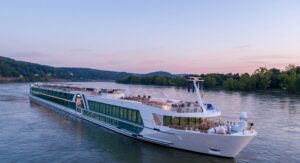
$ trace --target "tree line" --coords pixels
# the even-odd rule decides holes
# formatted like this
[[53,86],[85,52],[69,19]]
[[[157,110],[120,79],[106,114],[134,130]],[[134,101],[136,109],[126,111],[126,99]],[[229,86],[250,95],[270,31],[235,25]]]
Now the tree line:
[[[288,65],[284,71],[274,68],[268,69],[265,67],[261,67],[257,69],[251,74],[246,73],[240,74],[231,74],[233,73],[225,74],[204,74],[200,75],[204,80],[204,88],[209,89],[223,89],[233,91],[244,91],[267,90],[274,90],[276,89],[285,90],[290,93],[300,93],[300,68],[293,65]],[[189,83],[185,77],[177,76],[172,77],[156,76],[132,76],[117,80],[118,83],[131,84],[159,85],[166,86],[170,86],[187,87]]]
[[[106,71],[84,68],[64,68],[54,67],[15,60],[0,56],[0,83],[3,78],[3,80],[12,79],[20,82],[49,81],[65,80],[66,81],[80,81],[103,80],[115,80],[119,83],[132,84],[159,85],[166,86],[170,86],[185,87],[189,85],[184,75],[175,75],[165,72],[156,72],[148,74],[135,74],[123,72]],[[240,74],[231,74],[233,73],[225,74],[204,74],[200,75],[204,80],[204,87],[207,89],[222,89],[236,91],[234,90],[243,91],[266,90],[278,89],[293,93],[300,93],[300,66],[288,65],[285,70],[281,70],[274,68],[268,69],[264,67],[260,67],[251,74],[246,73]]]
[[131,77],[116,80],[117,83],[130,84],[135,84],[152,85],[167,86],[171,86],[186,87],[188,84],[188,80],[187,82],[186,78],[178,76],[176,77],[157,76],[156,76],[129,76]]

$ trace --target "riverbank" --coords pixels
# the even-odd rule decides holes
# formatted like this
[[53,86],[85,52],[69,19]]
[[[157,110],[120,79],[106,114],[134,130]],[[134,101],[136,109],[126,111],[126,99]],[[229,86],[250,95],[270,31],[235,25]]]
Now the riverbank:
[[[228,90],[221,87],[215,87],[213,88],[204,88],[205,91],[211,91],[215,92],[220,91],[232,92],[249,93],[255,93],[272,94],[278,94],[295,95],[300,95],[300,93],[299,92],[293,93],[291,93],[284,89],[276,89],[258,90],[251,90],[247,91],[243,90]],[[128,83],[125,85],[140,86],[156,86],[168,88],[169,87],[174,87],[180,89],[186,89],[186,87],[180,87],[172,85],[156,85],[150,84],[152,85],[146,84],[132,84]],[[125,83],[121,83],[115,82],[119,84],[123,84]]]
[[[222,88],[223,90],[238,91],[256,91],[261,90],[266,91],[276,89],[282,90],[286,91],[290,93],[300,93],[300,68],[292,65],[289,65],[284,72],[280,70],[275,68],[269,69],[262,67],[258,69],[251,75],[247,73],[239,74],[231,74],[233,73],[225,74],[203,74],[198,76],[204,79],[203,85],[205,89],[213,89]],[[178,76],[171,77],[157,76],[129,76],[131,77],[121,79],[116,81],[117,83],[128,84],[156,85],[164,86],[168,86],[187,87],[189,84],[188,80],[184,77]]]

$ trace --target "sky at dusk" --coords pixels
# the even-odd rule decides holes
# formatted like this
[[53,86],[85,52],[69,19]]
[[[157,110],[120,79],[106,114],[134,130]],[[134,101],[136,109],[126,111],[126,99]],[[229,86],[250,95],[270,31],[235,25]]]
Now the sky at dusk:
[[252,72],[260,66],[283,68],[289,64],[300,65],[300,1],[278,0],[192,0],[51,0],[0,0],[0,56],[54,66],[62,67],[85,67],[98,69],[144,73],[161,70],[177,73],[218,73],[241,72]]

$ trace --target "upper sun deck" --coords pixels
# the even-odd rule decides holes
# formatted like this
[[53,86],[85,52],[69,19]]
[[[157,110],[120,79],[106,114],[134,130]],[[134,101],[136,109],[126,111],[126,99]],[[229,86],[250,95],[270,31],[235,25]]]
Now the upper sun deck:
[[[186,101],[182,101],[167,99],[169,100],[163,100],[155,98],[151,98],[150,96],[141,96],[137,95],[139,96],[121,97],[120,99],[124,100],[138,102],[147,105],[155,107],[163,110],[168,111],[179,113],[199,113],[203,112],[203,111],[197,101],[193,102]],[[212,113],[212,112],[216,113],[220,112],[220,110],[211,104],[204,104],[205,108],[208,111],[206,112]]]
[[211,104],[204,104],[205,109],[206,113],[205,114],[203,110],[198,102],[198,101],[193,102],[176,100],[171,99],[155,98],[149,96],[143,95],[129,96],[125,94],[125,90],[121,89],[101,89],[81,87],[77,85],[67,84],[61,84],[37,83],[33,86],[49,89],[73,93],[81,93],[93,96],[97,98],[101,98],[116,99],[128,102],[138,103],[154,107],[159,109],[163,111],[167,111],[175,113],[181,113],[181,115],[186,115],[188,116],[193,113],[199,113],[205,115],[217,116],[221,114],[220,110]]
[[83,87],[77,85],[69,84],[61,84],[39,83],[34,83],[33,86],[45,88],[57,90],[61,90],[65,92],[75,93],[79,93],[78,92],[87,94],[92,95],[99,95],[103,94],[110,95],[114,95],[119,94],[125,91],[126,90],[118,89],[99,89],[95,88]]

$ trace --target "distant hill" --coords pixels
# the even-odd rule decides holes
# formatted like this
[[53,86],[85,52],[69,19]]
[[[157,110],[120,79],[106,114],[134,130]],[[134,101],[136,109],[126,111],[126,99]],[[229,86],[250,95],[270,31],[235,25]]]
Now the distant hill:
[[141,75],[152,76],[156,75],[161,76],[166,76],[170,77],[172,74],[165,72],[160,71],[147,74],[136,74],[132,73],[111,71],[91,69],[92,68],[76,68],[60,67],[56,67],[27,62],[22,61],[18,61],[10,58],[0,56],[0,81],[85,81],[108,80],[115,80],[120,79],[127,78],[131,76],[139,76]]
[[152,72],[147,74],[141,75],[144,76],[150,76],[148,77],[154,76],[159,76],[168,77],[172,77],[176,76],[168,72],[162,71],[158,71],[156,72]]

